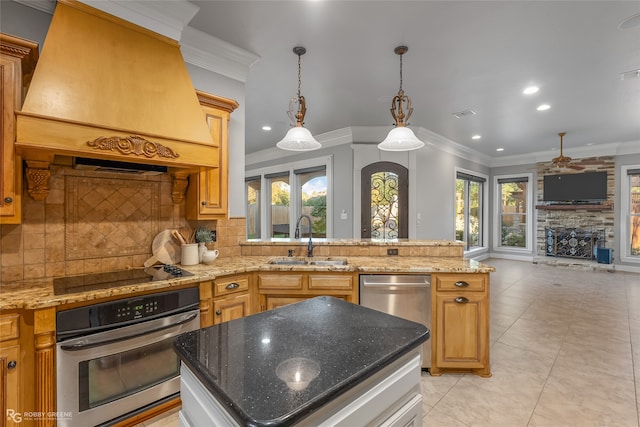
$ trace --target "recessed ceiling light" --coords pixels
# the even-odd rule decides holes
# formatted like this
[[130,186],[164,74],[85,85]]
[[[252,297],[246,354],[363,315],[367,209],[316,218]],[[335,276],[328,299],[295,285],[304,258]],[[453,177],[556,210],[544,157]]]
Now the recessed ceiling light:
[[638,13],[626,19],[622,22],[619,24],[618,28],[621,30],[626,30],[630,29],[639,28],[640,26],[640,13]]
[[529,86],[523,90],[523,94],[528,95],[533,94],[539,91],[539,87],[535,86]]
[[501,152],[504,151],[504,148],[497,148],[496,150],[497,152]]
[[267,131],[269,131],[273,129],[270,126],[266,125],[264,126],[262,126],[262,130]]
[[471,137],[473,140],[477,140],[481,139],[481,135],[476,135],[478,134],[474,135]]
[[547,110],[551,108],[549,104],[543,104],[537,107],[538,112],[539,111],[543,111]]

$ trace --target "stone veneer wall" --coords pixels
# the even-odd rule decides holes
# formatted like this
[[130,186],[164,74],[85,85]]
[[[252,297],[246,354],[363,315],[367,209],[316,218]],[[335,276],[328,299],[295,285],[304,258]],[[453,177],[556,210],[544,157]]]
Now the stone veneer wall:
[[553,210],[537,209],[537,254],[540,258],[545,256],[545,227],[554,227],[577,228],[600,230],[604,230],[606,238],[605,245],[609,248],[615,247],[614,223],[614,212],[613,208],[615,189],[615,158],[611,156],[604,156],[579,159],[574,159],[570,164],[584,167],[584,170],[565,169],[560,171],[556,168],[552,168],[550,163],[537,163],[537,205],[543,204],[543,176],[563,173],[580,173],[602,171],[608,172],[607,189],[607,200],[603,205],[603,210],[586,210],[579,207],[569,210]]
[[244,218],[213,221],[185,221],[185,204],[174,204],[171,198],[171,177],[166,174],[155,176],[140,176],[75,170],[67,166],[51,166],[50,194],[45,201],[35,201],[23,190],[23,222],[17,225],[0,224],[0,282],[34,279],[64,275],[83,274],[110,271],[142,266],[151,255],[151,243],[158,232],[169,228],[206,226],[217,230],[217,241],[213,246],[220,249],[221,257],[241,254],[238,242],[245,239]]

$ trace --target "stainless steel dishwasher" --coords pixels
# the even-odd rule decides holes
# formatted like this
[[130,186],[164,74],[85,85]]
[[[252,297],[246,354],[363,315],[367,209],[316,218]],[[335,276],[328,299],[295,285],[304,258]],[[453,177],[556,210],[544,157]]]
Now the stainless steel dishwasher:
[[[431,329],[431,275],[360,275],[360,305],[366,307],[422,324]],[[423,344],[422,369],[429,369],[431,364],[431,340],[429,339]]]

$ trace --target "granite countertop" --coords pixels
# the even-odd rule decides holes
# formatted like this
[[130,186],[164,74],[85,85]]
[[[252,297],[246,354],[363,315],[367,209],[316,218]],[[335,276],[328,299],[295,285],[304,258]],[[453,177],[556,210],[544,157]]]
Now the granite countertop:
[[277,265],[269,264],[269,260],[279,257],[267,256],[242,256],[238,257],[219,258],[211,265],[202,264],[184,267],[192,276],[96,290],[59,295],[54,292],[53,278],[40,279],[6,283],[0,283],[0,310],[25,309],[39,309],[92,301],[121,295],[126,296],[136,292],[160,291],[164,289],[192,284],[196,286],[199,282],[208,281],[221,276],[258,271],[333,271],[363,273],[380,273],[384,274],[401,273],[487,273],[495,271],[494,267],[472,260],[455,257],[344,257],[349,262],[344,266],[300,265]]
[[[427,340],[431,333],[425,326],[331,297],[318,297],[305,301],[180,335],[174,342],[174,348],[183,362],[212,394],[241,425],[264,426],[292,425]],[[302,390],[292,390],[275,372],[281,363],[296,358],[304,358],[319,367],[319,374]],[[294,389],[305,385],[290,384]]]

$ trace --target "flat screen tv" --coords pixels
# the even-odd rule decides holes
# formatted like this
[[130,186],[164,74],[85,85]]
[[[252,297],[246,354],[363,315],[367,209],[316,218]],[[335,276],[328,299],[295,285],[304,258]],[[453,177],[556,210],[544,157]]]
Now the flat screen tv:
[[587,173],[564,174],[544,176],[543,189],[543,200],[549,202],[568,203],[591,202],[599,202],[607,200],[607,172],[585,172]]

